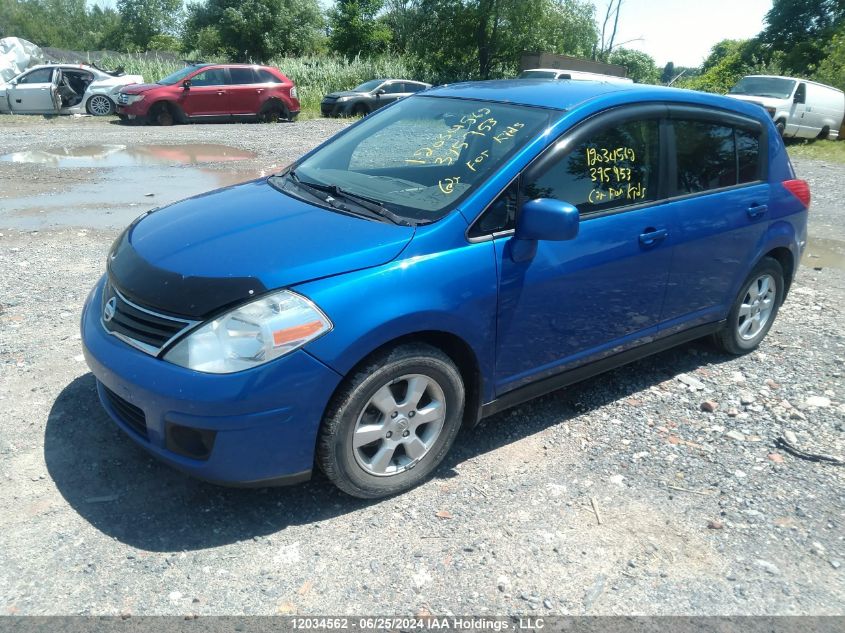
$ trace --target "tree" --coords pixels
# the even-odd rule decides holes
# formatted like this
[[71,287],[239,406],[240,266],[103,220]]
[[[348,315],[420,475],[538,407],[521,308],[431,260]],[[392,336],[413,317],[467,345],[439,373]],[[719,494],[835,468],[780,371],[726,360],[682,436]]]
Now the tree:
[[300,55],[314,50],[321,35],[323,20],[317,0],[209,0],[204,4],[188,4],[188,15],[185,31],[185,49],[190,50],[199,50],[206,55],[223,55],[237,61],[265,62],[278,55]]
[[820,62],[814,78],[819,81],[836,87],[845,90],[845,24],[833,36],[824,51],[824,57]]
[[701,67],[701,75],[681,82],[682,87],[725,94],[744,76],[750,74],[783,74],[782,64],[783,53],[770,51],[765,59],[758,55],[759,43],[753,40],[723,40],[714,45]]
[[175,34],[181,26],[181,0],[117,0],[117,7],[120,14],[125,42],[127,50],[147,50],[150,40],[155,36],[165,34]]
[[331,34],[329,40],[331,49],[350,58],[360,54],[385,53],[391,41],[391,30],[385,21],[377,18],[377,14],[381,11],[384,5],[383,0],[338,0],[337,5],[329,11],[328,18]]
[[766,26],[758,37],[761,44],[767,45],[770,51],[780,51],[784,53],[783,63],[793,74],[808,74],[825,58],[825,48],[845,18],[845,0],[774,0],[772,8],[766,15]]
[[661,76],[660,81],[664,84],[668,84],[675,76],[675,67],[673,62],[669,61],[664,67]]
[[536,0],[529,2],[518,0],[415,0],[410,8],[405,8],[405,17],[412,16],[407,49],[428,65],[432,75],[446,81],[474,78],[487,78],[512,75],[516,72],[521,54],[527,50],[586,55],[592,50],[596,36],[593,8],[586,0]]
[[657,84],[660,79],[660,71],[657,67],[654,59],[649,55],[643,52],[631,49],[622,48],[618,48],[610,53],[608,60],[609,63],[621,65],[627,68],[629,77],[638,83]]

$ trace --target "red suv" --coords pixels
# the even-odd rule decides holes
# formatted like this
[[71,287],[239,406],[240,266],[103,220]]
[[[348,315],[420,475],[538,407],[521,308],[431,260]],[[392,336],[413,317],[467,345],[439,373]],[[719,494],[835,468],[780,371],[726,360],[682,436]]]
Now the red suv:
[[119,92],[117,113],[121,119],[169,125],[177,122],[255,119],[267,121],[294,120],[301,110],[294,83],[276,68],[253,65],[223,64],[194,64],[177,71],[153,84],[135,84],[124,88]]

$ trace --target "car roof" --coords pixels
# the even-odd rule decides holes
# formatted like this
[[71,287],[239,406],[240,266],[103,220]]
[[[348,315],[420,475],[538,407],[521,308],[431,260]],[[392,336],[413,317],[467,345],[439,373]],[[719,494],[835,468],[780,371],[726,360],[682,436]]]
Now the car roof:
[[714,107],[742,114],[759,120],[765,112],[758,106],[724,96],[690,90],[643,84],[585,80],[561,80],[544,82],[528,79],[513,79],[459,83],[436,87],[425,92],[425,96],[473,99],[539,107],[567,111],[582,107],[597,111],[605,108],[636,103],[660,102]]

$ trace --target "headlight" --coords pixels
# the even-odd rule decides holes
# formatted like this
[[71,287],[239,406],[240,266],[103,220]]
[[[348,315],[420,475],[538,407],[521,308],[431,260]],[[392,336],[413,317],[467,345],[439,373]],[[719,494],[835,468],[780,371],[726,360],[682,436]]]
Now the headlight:
[[332,323],[315,305],[305,298],[290,291],[286,290],[270,294],[235,309],[201,326],[190,334],[165,355],[165,360],[190,369],[211,373],[232,373],[258,366],[289,353],[332,329]]
[[126,95],[126,103],[129,105],[136,103],[144,99],[146,95],[142,94],[137,94],[139,95]]
[[354,97],[350,96],[342,96],[338,98],[337,97],[337,102],[341,102],[348,101]]

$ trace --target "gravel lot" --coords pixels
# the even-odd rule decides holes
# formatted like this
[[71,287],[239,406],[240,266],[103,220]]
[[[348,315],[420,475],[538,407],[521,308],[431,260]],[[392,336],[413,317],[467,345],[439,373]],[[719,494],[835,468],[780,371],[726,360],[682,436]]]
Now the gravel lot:
[[[795,166],[814,188],[810,253],[774,328],[758,352],[742,358],[723,357],[703,341],[666,352],[496,416],[461,437],[436,478],[410,493],[383,502],[363,502],[342,495],[321,478],[291,489],[227,490],[191,480],[151,459],[112,425],[100,408],[79,346],[78,319],[84,297],[103,269],[105,254],[119,227],[145,209],[192,192],[180,189],[198,173],[217,172],[223,185],[285,164],[345,124],[322,119],[291,124],[128,128],[86,118],[48,121],[0,117],[0,153],[110,145],[217,143],[255,154],[241,161],[105,169],[99,166],[59,169],[51,165],[0,162],[0,608],[4,614],[492,614],[845,614],[845,468],[795,457],[775,448],[776,437],[787,436],[809,453],[845,456],[845,278],[844,165],[804,162]],[[705,400],[716,405],[713,413],[701,410]]]

